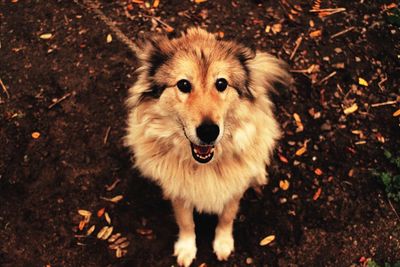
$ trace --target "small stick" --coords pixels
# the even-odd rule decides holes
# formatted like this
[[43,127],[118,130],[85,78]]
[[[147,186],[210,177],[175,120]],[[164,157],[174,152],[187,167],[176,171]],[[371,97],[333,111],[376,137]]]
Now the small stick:
[[331,39],[333,39],[348,32],[353,30],[355,27],[353,26],[337,33],[332,35],[330,38]]
[[144,18],[145,17],[151,18],[155,20],[159,23],[162,24],[165,28],[173,30],[175,29],[167,23],[163,21],[160,19],[156,18],[156,17],[143,14]]
[[106,190],[108,191],[112,191],[121,180],[118,178],[112,183],[112,184],[108,186],[109,185],[105,185]]
[[346,8],[326,8],[324,9],[312,9],[308,11],[311,12],[316,13],[321,12],[337,12],[346,11]]
[[319,84],[321,84],[328,80],[329,79],[336,75],[336,71],[335,71],[331,73],[315,84],[321,85]]
[[302,36],[299,36],[295,42],[295,44],[296,44],[292,53],[293,54],[291,54],[289,59],[292,60],[298,49],[301,43],[302,43],[302,38],[303,40]]
[[110,126],[109,126],[106,131],[106,132],[105,136],[103,140],[103,144],[106,144],[108,139],[111,128]]
[[54,108],[53,107],[66,99],[72,95],[72,93],[68,93],[66,94],[60,98],[55,101],[55,102],[48,106],[48,109]]
[[0,79],[0,84],[8,99],[9,97],[10,99],[10,95],[8,91],[1,78]]
[[378,85],[381,90],[382,91],[383,91],[382,84],[387,81],[387,77],[384,77],[378,84]]
[[396,104],[398,101],[396,100],[391,100],[393,101],[389,101],[378,103],[372,104],[371,107],[378,107],[388,105]]
[[327,16],[331,16],[331,15],[346,11],[345,9],[341,10],[338,10],[330,12],[325,12],[327,13],[321,12],[322,13],[318,15],[320,16],[327,17]]
[[392,204],[389,198],[388,200],[389,204],[392,209],[394,212],[397,218],[400,220],[400,217],[396,210]]

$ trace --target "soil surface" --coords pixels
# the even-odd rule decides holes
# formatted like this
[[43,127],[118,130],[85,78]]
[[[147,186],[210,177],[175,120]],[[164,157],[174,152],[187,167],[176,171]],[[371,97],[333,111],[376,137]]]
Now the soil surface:
[[[250,189],[242,201],[234,232],[236,249],[228,262],[217,262],[211,246],[216,217],[196,213],[198,253],[194,266],[362,266],[363,258],[372,258],[380,264],[400,261],[400,224],[398,203],[388,200],[383,186],[372,173],[392,168],[383,154],[386,149],[396,155],[400,147],[399,117],[391,115],[399,108],[400,28],[387,21],[389,1],[239,1],[158,1],[146,4],[122,1],[101,1],[100,10],[132,40],[151,34],[164,33],[174,36],[192,25],[200,26],[221,37],[238,40],[249,46],[267,51],[287,62],[296,82],[294,87],[280,90],[273,98],[276,105],[276,114],[284,132],[270,169],[270,183],[258,193]],[[124,106],[127,90],[135,80],[134,70],[138,67],[135,54],[81,1],[32,1],[2,0],[0,4],[0,77],[3,84],[0,89],[0,266],[176,266],[172,252],[177,230],[170,204],[162,198],[159,188],[145,179],[132,167],[131,156],[121,142],[124,132],[126,112]],[[116,251],[108,247],[109,243],[96,237],[102,227],[108,225],[102,207],[110,217],[114,232],[118,232],[130,242],[122,251],[124,257],[116,258]],[[309,11],[323,8],[345,8],[333,14]],[[88,223],[80,222],[85,218],[77,212],[82,209],[93,213]],[[260,240],[273,234],[276,240],[265,246],[259,246]],[[122,194],[123,199],[115,203],[106,200]],[[93,224],[96,228],[90,236],[85,235]]]

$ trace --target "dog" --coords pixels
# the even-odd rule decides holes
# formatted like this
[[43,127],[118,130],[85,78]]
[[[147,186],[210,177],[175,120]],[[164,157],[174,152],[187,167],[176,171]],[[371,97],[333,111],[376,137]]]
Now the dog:
[[200,28],[190,28],[180,37],[170,39],[165,36],[155,37],[141,43],[138,58],[140,66],[137,70],[137,80],[130,89],[126,104],[128,110],[127,131],[124,142],[132,152],[136,168],[146,177],[158,184],[162,189],[165,198],[171,201],[179,231],[178,238],[174,246],[174,253],[180,266],[190,266],[197,253],[193,210],[219,215],[213,243],[213,249],[219,261],[226,260],[234,250],[233,223],[243,194],[251,186],[263,185],[267,183],[266,167],[270,162],[271,155],[281,134],[280,128],[273,114],[273,106],[269,94],[277,83],[286,84],[290,79],[284,63],[267,53],[251,49],[237,42],[220,40],[210,33]]

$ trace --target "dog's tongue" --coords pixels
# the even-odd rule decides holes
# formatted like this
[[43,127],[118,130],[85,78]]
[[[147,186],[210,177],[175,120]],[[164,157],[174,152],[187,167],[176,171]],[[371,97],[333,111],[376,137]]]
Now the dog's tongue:
[[200,146],[194,145],[194,147],[196,150],[198,154],[207,155],[211,152],[211,150],[212,146]]

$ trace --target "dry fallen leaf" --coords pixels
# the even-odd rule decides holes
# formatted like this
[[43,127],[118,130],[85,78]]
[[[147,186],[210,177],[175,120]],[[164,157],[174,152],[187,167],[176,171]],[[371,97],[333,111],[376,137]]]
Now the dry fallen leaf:
[[208,1],[206,0],[195,0],[194,2],[198,4],[198,3],[202,3]]
[[52,34],[50,33],[44,33],[46,34],[41,34],[39,37],[44,40],[50,39],[52,36]]
[[271,27],[272,31],[274,34],[278,33],[282,31],[282,24],[278,23],[276,24],[275,24]]
[[118,239],[121,235],[121,233],[117,233],[113,235],[108,239],[108,242],[112,243]]
[[322,170],[318,168],[314,170],[314,173],[319,176],[323,174]]
[[94,231],[95,229],[95,225],[93,225],[87,230],[86,234],[87,236],[91,235]]
[[288,180],[281,180],[279,183],[279,187],[283,190],[285,191],[288,190],[290,184]]
[[38,139],[40,137],[40,133],[38,132],[33,132],[31,135],[33,139]]
[[307,142],[308,141],[304,142],[303,146],[295,152],[296,157],[297,156],[300,156],[304,154],[307,150]]
[[115,203],[116,203],[123,199],[123,195],[118,195],[112,198],[100,197],[101,199]]
[[313,199],[314,201],[318,199],[320,197],[322,190],[321,188],[318,188],[313,197]]
[[83,220],[81,221],[80,222],[78,228],[81,232],[84,228],[86,224],[87,223]]
[[155,0],[153,3],[153,8],[157,8],[159,6],[160,0]]
[[266,237],[260,241],[259,245],[261,246],[265,246],[269,244],[273,241],[275,240],[275,235],[270,235]]
[[107,226],[105,226],[98,232],[97,237],[98,239],[102,239],[102,238],[105,234],[107,231],[109,227]]
[[105,211],[105,208],[100,208],[102,209],[98,210],[97,215],[97,217],[100,217],[98,218],[102,217]]
[[355,102],[353,105],[345,109],[344,110],[344,114],[346,115],[350,114],[354,112],[358,109],[358,106]]
[[394,118],[395,117],[400,116],[400,109],[399,109],[393,113]]
[[322,35],[322,31],[320,30],[315,30],[317,31],[313,31],[309,34],[311,38],[321,37],[320,36]]
[[293,116],[295,120],[297,127],[296,132],[302,132],[304,129],[304,127],[301,120],[300,116],[296,113],[294,113]]
[[89,211],[80,209],[79,211],[78,209],[78,214],[82,215],[80,216],[88,217],[92,215],[93,214]]
[[105,219],[108,224],[111,224],[111,219],[108,213],[106,211],[105,213],[104,216],[105,214]]
[[288,163],[288,162],[287,158],[280,154],[278,154],[279,158],[281,162]]
[[368,86],[368,82],[364,79],[362,78],[358,78],[358,81],[359,85],[366,86]]
[[113,227],[111,226],[112,227],[108,227],[104,234],[102,235],[101,239],[103,240],[107,240],[111,235],[113,231]]
[[109,43],[113,42],[112,41],[112,35],[110,34],[108,34],[106,38],[106,42]]

